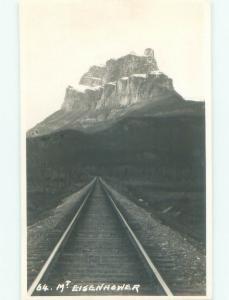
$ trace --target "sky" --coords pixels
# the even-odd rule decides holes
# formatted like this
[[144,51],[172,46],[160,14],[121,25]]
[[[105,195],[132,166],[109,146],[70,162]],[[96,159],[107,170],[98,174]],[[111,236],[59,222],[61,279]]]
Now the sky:
[[186,99],[204,100],[206,96],[206,78],[208,69],[206,58],[209,54],[208,10],[206,8],[206,1],[192,0],[24,0],[21,5],[20,18],[21,82],[21,95],[23,106],[25,110],[26,128],[29,129],[49,115],[59,109],[64,100],[65,90],[68,85],[76,86],[80,78],[92,65],[105,63],[109,58],[117,58],[133,51],[141,55],[145,48],[153,48],[159,69],[173,79],[175,89]]

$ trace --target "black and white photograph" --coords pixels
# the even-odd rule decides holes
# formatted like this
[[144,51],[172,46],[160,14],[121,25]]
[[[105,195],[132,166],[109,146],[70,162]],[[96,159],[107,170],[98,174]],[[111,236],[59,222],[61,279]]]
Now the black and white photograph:
[[211,299],[212,256],[211,241],[212,237],[211,198],[211,119],[210,8],[207,1],[194,0],[23,0],[20,5],[21,94],[22,120],[22,291],[23,299],[54,299],[84,296],[88,299],[94,296],[136,297],[147,296],[151,299]]

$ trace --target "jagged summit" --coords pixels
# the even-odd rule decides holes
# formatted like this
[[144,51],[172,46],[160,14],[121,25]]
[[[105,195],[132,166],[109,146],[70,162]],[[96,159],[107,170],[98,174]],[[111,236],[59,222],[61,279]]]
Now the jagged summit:
[[80,80],[79,85],[74,88],[68,87],[66,91],[64,102],[62,106],[63,110],[69,111],[73,109],[84,110],[93,108],[94,109],[99,109],[103,107],[112,107],[127,106],[138,102],[152,100],[159,94],[161,89],[173,90],[173,84],[171,79],[161,72],[159,70],[155,59],[153,50],[148,47],[145,51],[143,56],[139,56],[135,54],[129,54],[117,59],[109,59],[104,66],[94,66],[90,67],[89,71],[82,76]]
[[154,51],[148,48],[145,51],[143,56],[139,56],[135,54],[131,53],[117,59],[112,59],[108,60],[104,66],[92,66],[87,73],[82,76],[79,83],[85,85],[92,86],[103,85],[106,83],[116,81],[122,77],[128,77],[134,73],[138,73],[147,74],[158,69],[157,63],[154,57]]
[[37,125],[27,133],[31,136],[49,133],[64,128],[82,128],[94,126],[99,122],[114,119],[125,114],[136,105],[152,102],[156,102],[164,98],[168,98],[172,95],[176,95],[177,99],[181,100],[183,98],[174,91],[172,79],[159,70],[155,57],[153,48],[146,48],[143,55],[137,55],[133,52],[121,57],[117,59],[108,59],[104,65],[97,66],[95,65],[89,68],[88,72],[82,75],[78,85],[67,87],[63,103],[60,110]]

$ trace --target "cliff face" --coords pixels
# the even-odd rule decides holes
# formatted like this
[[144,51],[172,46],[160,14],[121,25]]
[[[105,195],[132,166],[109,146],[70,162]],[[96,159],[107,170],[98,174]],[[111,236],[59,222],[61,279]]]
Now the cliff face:
[[158,95],[169,91],[173,91],[173,84],[171,79],[161,72],[158,69],[153,50],[149,49],[147,50],[144,56],[138,56],[134,54],[129,54],[116,60],[112,59],[108,60],[105,66],[92,66],[87,73],[82,76],[77,88],[69,87],[67,89],[62,109],[68,111],[75,109],[80,110],[100,109],[106,107],[113,108],[122,106],[124,107],[142,101],[156,101]]
[[64,101],[62,105],[61,110],[56,113],[37,125],[27,133],[30,136],[44,134],[64,128],[78,128],[82,125],[85,127],[94,126],[96,122],[115,118],[126,113],[136,105],[152,102],[158,102],[160,99],[167,98],[174,94],[180,102],[183,98],[178,96],[174,90],[172,80],[166,75],[159,71],[154,55],[154,51],[149,48],[145,50],[143,57],[135,54],[129,54],[120,58],[108,60],[104,66],[94,66],[90,67],[89,71],[82,76],[77,87],[68,86],[66,90]]
[[91,110],[96,108],[96,104],[99,100],[101,98],[103,89],[100,87],[92,88],[94,87],[82,87],[77,90],[75,89],[71,86],[69,86],[66,90],[64,101],[62,105],[62,109],[66,111],[78,110],[76,111],[81,112],[82,112],[86,110]]
[[98,109],[109,106],[110,107],[123,107],[128,106],[134,104],[138,102],[147,101],[157,101],[157,97],[163,93],[167,94],[174,89],[173,88],[172,82],[168,77],[161,73],[157,72],[158,73],[154,72],[149,74],[134,74],[129,77],[123,77],[115,82],[107,83],[104,86],[101,98],[97,101],[96,109]]

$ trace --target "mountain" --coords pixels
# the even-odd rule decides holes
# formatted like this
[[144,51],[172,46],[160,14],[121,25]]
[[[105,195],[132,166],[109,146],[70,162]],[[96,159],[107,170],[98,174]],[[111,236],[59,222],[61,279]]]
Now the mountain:
[[174,89],[172,79],[163,73],[158,68],[153,49],[147,48],[142,56],[137,55],[132,53],[117,59],[109,59],[104,66],[92,66],[87,73],[83,74],[77,87],[67,86],[64,101],[60,109],[30,130],[28,132],[28,136],[32,137],[51,133],[60,130],[68,129],[91,130],[95,130],[95,127],[103,128],[118,120],[132,111],[138,110],[141,107],[151,103],[158,103],[163,101],[165,105],[170,105],[170,101],[178,103],[176,105],[184,104],[184,100]]
[[[131,111],[128,115],[107,127],[93,132],[69,129],[65,129],[48,134],[27,139],[27,176],[28,218],[29,222],[39,217],[40,213],[44,213],[49,209],[58,205],[61,198],[76,191],[79,183],[87,182],[94,176],[101,176],[105,178],[112,178],[128,185],[132,184],[136,188],[142,185],[140,196],[144,194],[149,188],[163,191],[168,190],[173,193],[189,191],[195,196],[200,190],[203,195],[205,175],[205,130],[204,103],[199,103],[187,101],[186,105],[180,104],[179,110],[176,103],[171,99],[155,107],[155,103],[149,103],[135,111]],[[199,205],[194,196],[194,215],[198,215],[195,208]],[[203,208],[198,214],[204,215]],[[200,203],[205,201],[204,195]]]
[[159,71],[153,50],[148,47],[142,57],[132,53],[117,59],[109,59],[104,66],[92,66],[81,78],[77,87],[68,86],[61,109],[50,116],[30,130],[27,134],[27,224],[32,224],[38,220],[48,216],[51,209],[60,205],[62,199],[78,190],[94,176],[101,176],[139,205],[139,199],[146,210],[165,224],[196,241],[201,245],[205,243],[206,203],[205,198],[205,106],[204,102],[184,100],[174,89],[172,79]]
[[77,87],[67,87],[65,96],[61,109],[56,112],[30,130],[27,136],[27,219],[29,225],[48,215],[50,209],[57,207],[61,203],[61,199],[73,193],[85,184],[94,176],[101,176],[121,190],[139,205],[139,198],[144,200],[145,208],[164,223],[201,244],[205,244],[205,214],[206,210],[205,193],[205,106],[204,102],[184,100],[174,89],[172,79],[159,71],[153,49],[146,49],[143,57],[132,53],[117,59],[109,59],[104,66],[92,66],[81,78]]

